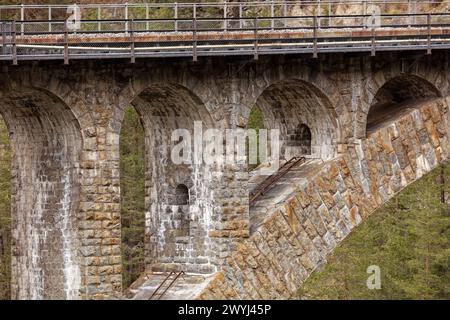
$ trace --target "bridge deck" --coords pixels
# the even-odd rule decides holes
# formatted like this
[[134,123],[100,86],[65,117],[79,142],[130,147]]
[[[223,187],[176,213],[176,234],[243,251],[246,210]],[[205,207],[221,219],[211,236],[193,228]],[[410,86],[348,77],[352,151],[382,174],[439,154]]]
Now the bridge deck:
[[285,17],[256,17],[249,19],[199,19],[193,18],[181,20],[176,19],[162,20],[154,19],[132,20],[123,19],[115,20],[83,20],[79,29],[70,31],[66,20],[45,21],[0,21],[1,31],[0,60],[9,60],[15,63],[20,60],[47,60],[64,59],[65,63],[72,59],[113,58],[127,58],[134,62],[136,58],[157,57],[191,57],[195,60],[200,56],[216,56],[249,55],[257,59],[259,55],[272,54],[299,54],[308,53],[316,57],[319,53],[340,52],[369,52],[373,55],[380,51],[425,50],[429,53],[434,49],[450,49],[450,12],[443,13],[386,15],[382,16],[383,24],[369,28],[365,23],[366,15],[288,17],[289,22],[281,26],[278,22]]

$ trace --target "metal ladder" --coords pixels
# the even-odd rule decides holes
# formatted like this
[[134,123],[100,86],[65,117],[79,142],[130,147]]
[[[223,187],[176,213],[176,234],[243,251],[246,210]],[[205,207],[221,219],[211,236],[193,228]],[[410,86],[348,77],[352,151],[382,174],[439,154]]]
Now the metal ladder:
[[254,203],[257,198],[261,196],[271,188],[275,182],[276,182],[294,167],[306,161],[306,157],[293,157],[288,161],[275,173],[271,175],[262,182],[250,195],[250,206]]
[[[150,300],[160,300],[164,295],[173,285],[179,277],[185,274],[185,272],[184,271],[178,272],[172,271],[166,277],[160,285],[158,286],[149,299]],[[173,276],[175,277],[171,279],[172,275]]]

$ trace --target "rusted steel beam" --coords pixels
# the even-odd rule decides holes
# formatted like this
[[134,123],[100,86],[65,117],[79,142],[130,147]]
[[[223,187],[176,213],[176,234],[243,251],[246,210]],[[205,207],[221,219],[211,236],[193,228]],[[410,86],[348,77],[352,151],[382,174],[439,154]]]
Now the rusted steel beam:
[[[375,30],[376,37],[405,37],[409,36],[414,37],[420,36],[427,37],[427,36],[450,35],[450,29],[432,28],[421,30],[412,30],[407,28],[399,30]],[[68,41],[69,44],[92,43],[99,43],[128,42],[130,37],[122,34],[112,35],[90,34],[70,34]],[[136,43],[139,42],[189,42],[193,41],[193,35],[192,31],[170,35],[171,34],[143,34],[135,31],[134,39]],[[206,41],[251,40],[254,36],[254,30],[245,32],[229,32],[225,34],[218,32],[206,32],[197,29],[196,36],[197,41]],[[258,31],[258,39],[262,40],[289,39],[303,39],[314,38],[314,32],[310,31],[286,32],[287,31],[271,32],[260,28]],[[326,31],[323,28],[321,31],[317,30],[317,38],[331,40],[335,38],[353,38],[356,40],[359,38],[371,38],[373,34],[371,30],[345,31]],[[17,44],[43,44],[56,43],[60,42],[60,35],[33,35],[17,36]]]

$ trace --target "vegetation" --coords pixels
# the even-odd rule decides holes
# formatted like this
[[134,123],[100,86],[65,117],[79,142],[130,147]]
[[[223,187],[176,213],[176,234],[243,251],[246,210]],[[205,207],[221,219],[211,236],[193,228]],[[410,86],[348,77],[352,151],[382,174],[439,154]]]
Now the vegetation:
[[129,106],[125,111],[120,138],[120,161],[121,183],[121,208],[122,230],[122,248],[123,274],[123,285],[124,289],[128,288],[141,274],[144,270],[145,266],[144,261],[144,243],[145,221],[145,169],[144,156],[145,152],[144,147],[144,131],[139,116],[133,107]]
[[[381,208],[374,213],[350,234],[334,252],[322,270],[312,275],[298,291],[299,297],[305,299],[450,299],[450,212],[448,202],[442,195],[448,195],[450,181],[442,183],[441,179],[450,174],[450,163],[441,168],[437,168],[422,179],[412,184]],[[367,268],[372,265],[379,265],[381,273],[381,289],[369,290],[366,284],[368,277]]]
[[[259,130],[265,128],[264,125],[262,114],[260,110],[257,106],[254,106],[251,110],[248,121],[247,128],[250,129],[255,129],[257,134],[257,145],[259,149]],[[255,169],[260,163],[259,152],[258,153],[257,160],[257,164],[249,164],[247,169],[251,170]],[[249,154],[248,139],[247,140],[247,159],[249,159],[248,154]]]
[[10,202],[10,179],[10,154],[8,132],[4,121],[0,118],[0,300],[8,299],[10,298],[11,260],[11,242],[10,231],[11,225]]

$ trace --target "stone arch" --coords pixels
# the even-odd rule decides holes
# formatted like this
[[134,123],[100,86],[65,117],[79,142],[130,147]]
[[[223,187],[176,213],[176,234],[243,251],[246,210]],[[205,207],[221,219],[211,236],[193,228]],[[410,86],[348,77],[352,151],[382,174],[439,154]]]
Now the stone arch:
[[400,60],[395,63],[391,63],[379,70],[374,72],[363,84],[365,90],[361,96],[360,105],[356,114],[356,118],[354,130],[354,136],[358,139],[366,138],[367,118],[368,114],[377,93],[386,83],[393,79],[397,79],[408,78],[420,84],[421,83],[426,87],[433,87],[433,90],[439,92],[439,97],[448,95],[449,84],[445,74],[440,71],[436,66],[421,60],[407,61]]
[[80,125],[71,108],[56,95],[47,90],[4,82],[0,94],[0,113],[8,126],[12,153],[12,190],[11,201],[12,225],[12,299],[76,299],[80,297],[81,267],[79,253],[77,212],[80,190],[80,158],[83,142]]
[[340,128],[336,112],[330,100],[323,91],[313,84],[302,80],[294,79],[280,81],[267,87],[256,100],[256,104],[263,114],[264,124],[267,129],[279,129],[281,142],[281,155],[284,160],[293,156],[306,155],[302,152],[302,148],[296,148],[296,146],[290,146],[289,142],[296,133],[296,130],[302,125],[307,126],[310,131],[311,137],[311,151],[308,157],[324,159],[325,160],[334,157],[337,153],[337,144],[340,138]]
[[[186,87],[176,83],[159,83],[150,85],[141,90],[130,102],[139,115],[145,132],[145,155],[146,159],[145,178],[146,187],[145,198],[146,215],[145,256],[147,268],[156,271],[168,271],[176,270],[180,271],[210,273],[216,269],[213,263],[212,241],[207,234],[212,229],[211,220],[214,205],[212,180],[210,168],[202,163],[194,163],[194,135],[195,122],[203,130],[214,127],[214,122],[208,109],[198,96]],[[186,153],[191,161],[172,161],[172,149],[181,143],[187,143]],[[173,204],[177,196],[176,192],[179,185],[185,185],[189,190],[189,205]],[[172,141],[172,133],[177,129],[181,129],[180,133],[189,136]],[[186,218],[190,219],[187,224]]]
[[432,83],[425,78],[412,74],[401,74],[392,77],[384,82],[377,90],[369,101],[369,106],[365,122],[365,133],[375,129],[379,124],[384,122],[397,114],[403,110],[413,108],[418,106],[425,101],[442,97],[441,91]]

